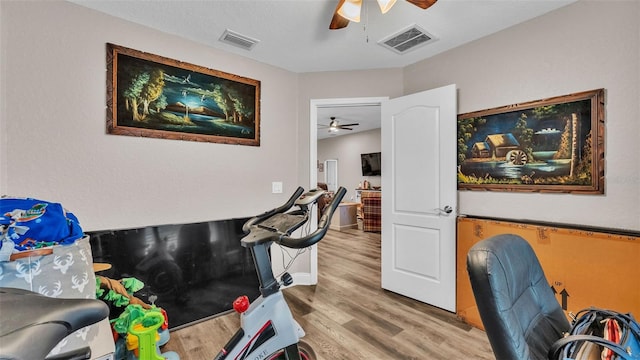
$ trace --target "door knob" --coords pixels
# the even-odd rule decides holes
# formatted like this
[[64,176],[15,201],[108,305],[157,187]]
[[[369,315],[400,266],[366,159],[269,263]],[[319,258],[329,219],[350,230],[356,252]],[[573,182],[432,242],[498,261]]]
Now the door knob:
[[452,207],[447,205],[447,206],[444,207],[444,209],[439,209],[440,211],[445,213],[448,214],[452,213],[453,209]]

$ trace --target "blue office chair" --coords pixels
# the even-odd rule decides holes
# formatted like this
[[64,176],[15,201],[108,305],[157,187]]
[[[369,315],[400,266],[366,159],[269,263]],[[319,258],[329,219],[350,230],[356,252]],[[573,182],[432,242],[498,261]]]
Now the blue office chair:
[[474,295],[483,324],[494,353],[498,360],[513,360],[546,359],[551,345],[570,329],[570,325],[546,279],[537,257],[529,243],[519,236],[507,234],[495,236],[477,243],[470,249],[467,258],[467,267]]

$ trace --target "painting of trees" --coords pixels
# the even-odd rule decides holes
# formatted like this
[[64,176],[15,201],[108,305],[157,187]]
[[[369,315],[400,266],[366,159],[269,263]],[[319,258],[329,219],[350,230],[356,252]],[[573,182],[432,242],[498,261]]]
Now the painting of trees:
[[524,113],[521,113],[519,118],[513,131],[514,135],[519,142],[522,150],[523,150],[529,159],[533,159],[533,149],[532,145],[534,130],[528,127],[527,120],[528,116]]
[[486,124],[486,119],[482,118],[471,117],[466,119],[458,120],[457,133],[458,159],[458,165],[464,162],[470,149],[469,148],[468,142],[477,131],[477,126]]
[[110,134],[142,136],[197,141],[201,141],[259,146],[260,124],[260,81],[218,71],[114,45],[108,43],[108,95],[111,100],[108,104],[107,129]]
[[142,89],[148,81],[150,77],[148,73],[144,72],[141,72],[136,74],[131,77],[129,83],[124,87],[123,94],[126,110],[131,112],[133,121],[137,121],[141,120],[138,106]]
[[554,154],[554,159],[562,159],[569,158],[571,153],[571,122],[567,119],[566,119],[564,128],[561,137],[559,146],[557,151],[555,155]]

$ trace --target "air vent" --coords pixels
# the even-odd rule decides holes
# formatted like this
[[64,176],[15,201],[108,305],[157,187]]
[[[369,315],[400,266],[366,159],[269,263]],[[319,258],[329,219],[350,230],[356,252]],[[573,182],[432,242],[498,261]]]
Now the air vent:
[[381,40],[377,43],[399,54],[402,54],[436,40],[434,37],[416,25],[413,25],[408,28],[404,29]]
[[239,34],[228,29],[226,29],[222,35],[220,41],[246,50],[250,50],[260,41],[249,37]]

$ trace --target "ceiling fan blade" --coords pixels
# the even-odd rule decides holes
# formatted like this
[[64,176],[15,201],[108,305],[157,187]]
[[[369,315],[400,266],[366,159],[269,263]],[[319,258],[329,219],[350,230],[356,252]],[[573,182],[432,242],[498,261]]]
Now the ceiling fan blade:
[[357,126],[360,124],[358,123],[352,123],[350,124],[341,124],[338,126],[344,126],[342,127],[346,126],[348,127],[351,126]]
[[426,9],[430,7],[438,1],[436,0],[405,0],[408,1],[410,3],[415,5],[423,9]]
[[338,29],[344,28],[349,24],[349,20],[341,16],[337,13],[341,6],[344,4],[345,0],[340,0],[333,14],[333,16],[330,24],[329,29],[333,30]]
[[339,128],[343,130],[354,130],[351,128],[349,128],[341,126]]

